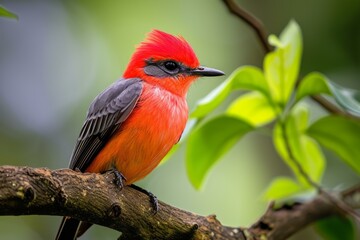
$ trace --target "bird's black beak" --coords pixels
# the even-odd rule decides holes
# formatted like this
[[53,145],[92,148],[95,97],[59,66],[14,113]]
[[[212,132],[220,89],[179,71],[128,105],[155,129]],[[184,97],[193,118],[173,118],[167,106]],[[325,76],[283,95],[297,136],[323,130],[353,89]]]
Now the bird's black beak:
[[194,69],[191,69],[190,72],[192,75],[205,76],[221,76],[225,74],[225,73],[219,70],[213,68],[203,67],[205,66],[200,66]]

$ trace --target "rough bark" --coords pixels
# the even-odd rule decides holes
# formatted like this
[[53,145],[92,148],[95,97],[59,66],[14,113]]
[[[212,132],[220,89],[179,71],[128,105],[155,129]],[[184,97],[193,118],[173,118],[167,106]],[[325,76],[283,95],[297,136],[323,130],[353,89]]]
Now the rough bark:
[[[0,215],[50,215],[69,216],[111,228],[122,232],[122,239],[261,239],[265,236],[269,239],[285,239],[307,225],[320,219],[337,213],[335,207],[321,194],[310,201],[277,208],[270,206],[264,215],[254,224],[248,228],[235,228],[223,226],[217,219],[215,215],[207,216],[201,216],[182,210],[159,201],[160,209],[155,215],[147,195],[128,187],[121,190],[113,183],[114,176],[110,173],[102,175],[76,172],[69,169],[51,170],[44,168],[39,168],[4,166],[0,168]],[[352,208],[360,208],[360,186],[343,193],[338,196]]]

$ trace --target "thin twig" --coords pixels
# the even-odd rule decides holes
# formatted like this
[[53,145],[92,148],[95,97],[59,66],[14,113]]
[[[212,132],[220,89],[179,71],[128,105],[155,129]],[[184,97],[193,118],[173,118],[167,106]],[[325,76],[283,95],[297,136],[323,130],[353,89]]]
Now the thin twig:
[[325,190],[316,182],[310,177],[294,155],[290,145],[286,130],[286,125],[284,121],[280,120],[281,129],[282,133],[282,136],[284,140],[286,150],[288,154],[289,160],[293,162],[301,175],[306,181],[320,193],[327,197],[330,202],[339,209],[342,213],[351,215],[356,220],[360,223],[360,217],[357,213],[356,211],[351,208],[343,201],[338,199]]
[[319,95],[315,95],[310,97],[312,98],[312,99],[325,109],[330,113],[337,115],[343,116],[356,120],[360,121],[360,117],[357,116],[348,112],[344,111],[323,97]]
[[267,40],[267,35],[264,27],[260,20],[259,20],[254,16],[242,8],[233,0],[223,0],[225,4],[228,8],[230,12],[234,14],[240,18],[250,26],[256,33],[264,49],[267,53],[271,51],[272,49],[270,45]]
[[335,105],[328,101],[323,97],[316,95],[318,96],[312,96],[311,98],[330,113],[338,115],[346,115],[346,113],[340,109]]

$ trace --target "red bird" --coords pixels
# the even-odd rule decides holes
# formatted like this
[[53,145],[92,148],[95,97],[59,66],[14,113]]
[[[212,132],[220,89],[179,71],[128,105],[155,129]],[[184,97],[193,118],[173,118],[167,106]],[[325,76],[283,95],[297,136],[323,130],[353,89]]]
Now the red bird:
[[[201,66],[191,46],[181,37],[174,36],[158,30],[153,30],[144,41],[137,47],[123,76],[95,98],[90,106],[85,122],[82,128],[72,155],[69,168],[86,172],[101,173],[113,169],[115,175],[118,179],[118,185],[122,186],[122,182],[129,185],[143,178],[152,171],[180,138],[188,118],[188,108],[186,100],[186,95],[192,82],[200,76],[219,76],[225,74],[221,71]],[[56,238],[58,240],[77,239],[79,221],[68,217],[64,217]]]

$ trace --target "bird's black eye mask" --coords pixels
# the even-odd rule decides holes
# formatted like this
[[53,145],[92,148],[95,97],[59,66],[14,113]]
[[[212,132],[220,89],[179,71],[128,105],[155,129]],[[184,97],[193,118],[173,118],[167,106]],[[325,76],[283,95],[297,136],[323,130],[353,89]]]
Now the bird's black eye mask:
[[188,74],[190,73],[190,69],[182,64],[176,61],[172,60],[165,60],[155,61],[152,59],[150,59],[146,61],[146,65],[147,64],[144,68],[144,72],[148,75],[156,77],[164,78],[165,77],[173,77],[179,74]]

